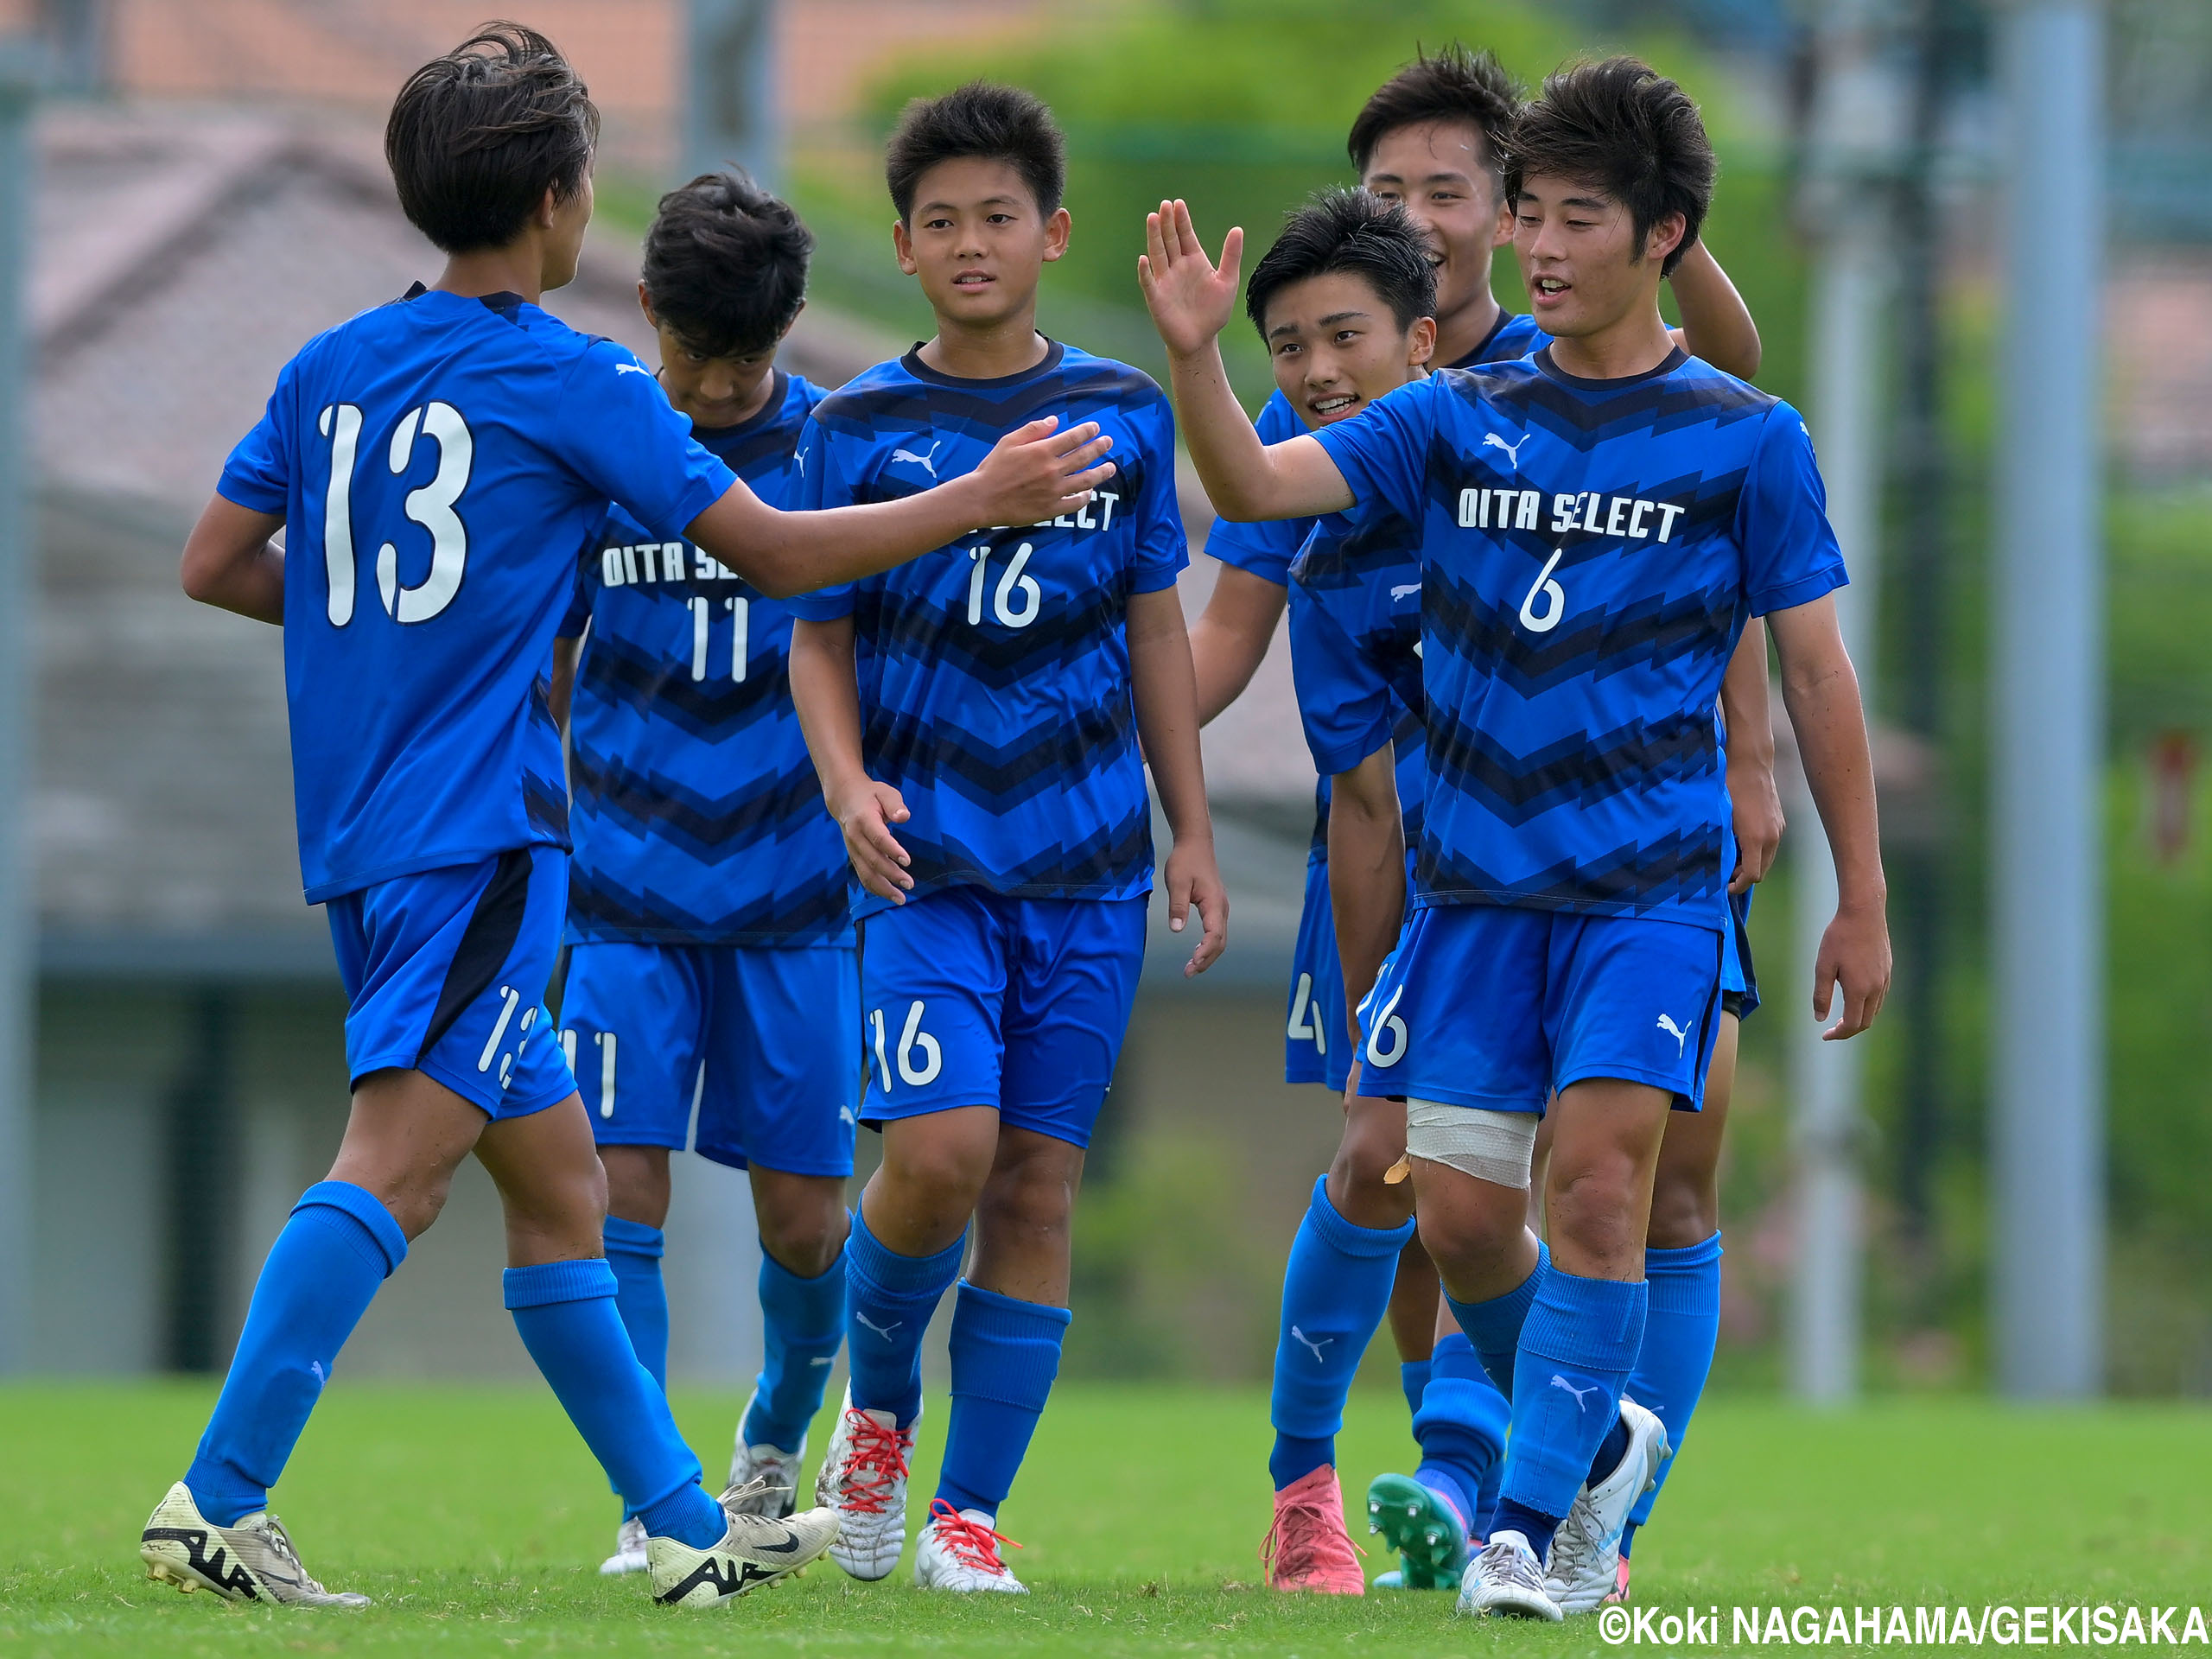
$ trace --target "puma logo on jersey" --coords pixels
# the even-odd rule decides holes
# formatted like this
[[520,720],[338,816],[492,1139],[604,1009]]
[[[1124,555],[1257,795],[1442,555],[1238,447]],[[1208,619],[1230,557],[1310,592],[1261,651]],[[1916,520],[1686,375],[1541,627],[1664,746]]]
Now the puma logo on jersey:
[[887,1325],[877,1325],[864,1313],[855,1311],[854,1317],[856,1321],[880,1337],[887,1343],[891,1340],[891,1332],[903,1325],[903,1320],[895,1320]]
[[895,448],[891,458],[893,462],[903,461],[919,466],[935,480],[938,476],[933,460],[936,449],[941,446],[941,441],[932,442],[926,454],[918,454],[906,448]]
[[1669,1014],[1662,1013],[1657,1018],[1656,1027],[1664,1031],[1675,1038],[1678,1046],[1678,1058],[1685,1051],[1688,1033],[1676,1024]]
[[1306,1336],[1300,1328],[1294,1325],[1291,1328],[1291,1335],[1311,1351],[1318,1363],[1325,1363],[1322,1350],[1336,1339],[1325,1337],[1317,1341]]
[[624,362],[617,365],[615,372],[619,375],[626,372],[651,376],[652,371],[637,362]]
[[1578,1413],[1583,1408],[1583,1403],[1587,1396],[1602,1394],[1603,1390],[1599,1386],[1594,1385],[1587,1389],[1578,1389],[1560,1375],[1554,1372],[1549,1381],[1550,1386],[1567,1391],[1576,1397],[1578,1404]]
[[1517,470],[1517,449],[1527,442],[1527,434],[1518,443],[1508,444],[1497,432],[1484,434],[1484,447],[1501,449],[1508,454],[1510,461]]
[[1389,590],[1389,596],[1394,603],[1408,597],[1419,594],[1421,591],[1421,584],[1417,582],[1393,586]]
[[839,1120],[841,1123],[856,1125],[856,1120],[852,1108],[849,1106],[841,1106],[839,1112]]

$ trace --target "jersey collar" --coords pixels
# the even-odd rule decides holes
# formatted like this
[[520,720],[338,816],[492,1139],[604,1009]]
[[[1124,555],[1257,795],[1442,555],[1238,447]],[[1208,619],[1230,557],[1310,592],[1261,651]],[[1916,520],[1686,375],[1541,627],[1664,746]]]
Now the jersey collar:
[[1688,360],[1688,354],[1677,344],[1658,365],[1639,374],[1615,378],[1594,378],[1575,376],[1558,367],[1553,359],[1552,347],[1548,343],[1533,354],[1534,361],[1541,372],[1558,383],[1580,391],[1602,392],[1621,390],[1669,374]]
[[1458,359],[1445,366],[1461,369],[1479,366],[1486,362],[1486,353],[1500,334],[1518,315],[1500,306],[1498,316],[1494,320],[1492,327],[1475,347]]
[[737,439],[772,423],[780,414],[788,394],[789,376],[779,365],[772,367],[772,382],[768,395],[760,410],[744,420],[733,425],[717,428],[694,427],[693,436],[703,444],[721,443]]
[[968,378],[949,376],[925,365],[919,354],[925,342],[918,341],[900,359],[901,369],[917,379],[946,387],[989,390],[1012,387],[1055,370],[1062,360],[1065,346],[1047,336],[1047,352],[1036,365],[1011,375],[985,378]]

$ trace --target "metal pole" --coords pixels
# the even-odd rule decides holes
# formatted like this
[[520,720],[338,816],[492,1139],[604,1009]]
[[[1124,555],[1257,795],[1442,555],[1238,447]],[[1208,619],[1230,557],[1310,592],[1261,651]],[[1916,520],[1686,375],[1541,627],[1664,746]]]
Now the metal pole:
[[29,657],[36,636],[27,618],[36,594],[26,444],[29,427],[28,269],[35,160],[31,128],[37,59],[29,42],[0,41],[0,1374],[25,1370],[31,1363],[32,1173],[34,1155],[34,916],[24,828],[25,808],[34,780]]
[[[1993,1298],[1999,1387],[2018,1398],[2070,1398],[2095,1395],[2101,1388],[2104,1247],[2103,940],[2101,858],[2103,601],[2098,513],[2101,435],[2098,270],[2102,242],[2102,8],[2090,0],[2023,0],[1999,17],[2009,190],[1997,523],[1994,830]],[[2066,218],[2068,234],[2049,233],[2054,208]]]
[[772,188],[781,169],[780,130],[774,92],[777,0],[687,0],[683,70],[685,90],[681,149],[684,178],[737,164],[764,187]]
[[[1858,1153],[1862,1135],[1860,1045],[1825,1042],[1806,1005],[1786,1006],[1798,1173],[1797,1258],[1790,1335],[1791,1382],[1798,1398],[1827,1404],[1848,1401],[1857,1394],[1862,1292],[1862,1215]],[[1831,222],[1836,229],[1821,251],[1815,303],[1815,432],[1831,517],[1852,580],[1837,597],[1844,638],[1871,705],[1879,512],[1878,368],[1885,275],[1878,219],[1863,189],[1853,189]],[[1794,942],[1800,971],[1809,971],[1839,899],[1834,867],[1808,797],[1801,788],[1792,808]]]

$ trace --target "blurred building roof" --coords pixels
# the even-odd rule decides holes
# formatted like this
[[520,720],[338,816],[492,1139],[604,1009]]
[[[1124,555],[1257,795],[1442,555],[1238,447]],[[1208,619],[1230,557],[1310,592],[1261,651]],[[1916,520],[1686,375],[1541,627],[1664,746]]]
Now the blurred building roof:
[[[439,257],[403,219],[372,141],[351,118],[318,126],[213,109],[150,111],[53,106],[42,115],[30,306],[38,359],[33,427],[41,493],[40,762],[34,809],[44,958],[49,969],[83,974],[327,973],[323,925],[300,900],[279,632],[187,601],[176,584],[176,553],[235,439],[255,423],[281,366],[308,337],[435,275]],[[1312,781],[1290,690],[1287,649],[1279,644],[1247,696],[1206,734],[1213,790],[1268,841],[1303,846]],[[612,238],[589,245],[577,281],[546,302],[575,327],[650,348],[635,302],[636,249]],[[784,350],[790,367],[830,385],[905,346],[813,306]],[[1299,858],[1272,862],[1245,859],[1251,920],[1294,921]],[[1193,480],[1185,479],[1195,545],[1210,518]],[[1203,558],[1186,582],[1186,603],[1201,602],[1215,567]]]

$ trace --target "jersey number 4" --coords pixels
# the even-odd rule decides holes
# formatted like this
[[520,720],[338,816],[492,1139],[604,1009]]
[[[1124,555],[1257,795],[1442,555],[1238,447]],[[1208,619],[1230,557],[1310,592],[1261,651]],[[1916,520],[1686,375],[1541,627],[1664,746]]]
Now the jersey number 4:
[[[467,530],[455,508],[470,477],[474,439],[460,411],[441,401],[410,410],[393,433],[388,453],[389,470],[397,477],[408,471],[418,435],[434,440],[438,448],[438,468],[429,482],[407,493],[404,505],[407,518],[429,532],[432,553],[430,570],[421,584],[408,588],[398,582],[398,549],[387,540],[378,550],[376,570],[379,596],[387,613],[404,624],[429,620],[448,607],[461,587],[467,552]],[[340,404],[324,408],[318,420],[318,431],[332,443],[330,479],[325,499],[324,549],[328,589],[327,615],[334,627],[349,625],[355,608],[356,569],[351,498],[363,416],[359,406]]]

